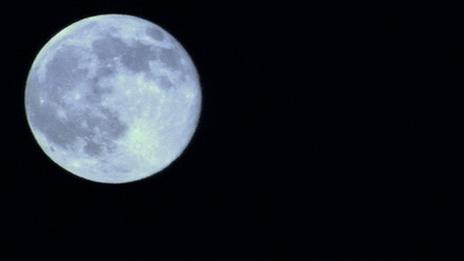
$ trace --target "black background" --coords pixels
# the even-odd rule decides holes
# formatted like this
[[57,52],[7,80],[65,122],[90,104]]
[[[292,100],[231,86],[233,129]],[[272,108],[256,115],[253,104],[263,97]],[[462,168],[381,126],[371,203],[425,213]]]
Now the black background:
[[[298,3],[283,1],[256,3],[193,3],[170,1],[104,1],[96,2],[66,1],[66,3],[19,3],[2,6],[3,82],[3,135],[2,206],[2,253],[17,255],[71,255],[75,256],[144,257],[166,255],[179,258],[192,256],[241,257],[308,257],[317,260],[417,260],[434,253],[443,257],[461,248],[459,226],[462,221],[462,174],[464,57],[463,20],[459,7],[451,5],[390,3],[363,4],[318,2]],[[50,37],[69,24],[85,17],[104,13],[121,13],[139,16],[157,23],[175,36],[192,56],[201,77],[203,105],[199,128],[184,154],[162,173],[141,181],[122,185],[108,185],[90,182],[69,174],[49,160],[34,140],[26,122],[24,107],[24,89],[28,71],[36,54]]]

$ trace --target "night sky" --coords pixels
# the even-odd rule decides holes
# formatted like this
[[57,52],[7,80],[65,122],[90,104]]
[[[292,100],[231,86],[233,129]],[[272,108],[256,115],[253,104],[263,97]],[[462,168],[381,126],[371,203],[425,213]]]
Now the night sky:
[[[461,248],[459,231],[464,215],[462,204],[464,126],[463,122],[464,102],[464,18],[459,8],[449,5],[365,4],[316,2],[267,1],[262,3],[149,1],[66,1],[62,3],[13,3],[2,6],[2,56],[3,78],[2,113],[3,149],[0,212],[1,216],[0,236],[6,244],[0,245],[0,255],[67,256],[91,257],[102,256],[119,258],[171,256],[175,259],[194,257],[215,257],[219,259],[305,257],[309,260],[422,260],[422,256],[439,255],[443,257]],[[49,159],[36,143],[27,124],[24,106],[24,91],[27,74],[36,54],[51,37],[66,26],[85,17],[108,13],[135,15],[158,24],[172,34],[190,54],[199,72],[203,97],[202,112],[198,128],[189,146],[177,160],[161,173],[137,182],[118,185],[94,183],[68,173]]]

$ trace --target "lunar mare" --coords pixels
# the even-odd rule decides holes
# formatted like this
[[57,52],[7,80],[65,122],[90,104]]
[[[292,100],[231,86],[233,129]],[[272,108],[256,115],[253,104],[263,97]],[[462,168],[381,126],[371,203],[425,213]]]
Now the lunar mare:
[[33,135],[44,152],[56,163],[73,174],[92,181],[107,183],[124,183],[142,179],[161,171],[174,161],[183,151],[191,140],[198,123],[201,107],[201,93],[198,73],[188,53],[175,38],[162,28],[144,19],[127,15],[100,15],[83,19],[65,28],[49,40],[36,56],[29,73],[26,84],[25,101],[27,119]]

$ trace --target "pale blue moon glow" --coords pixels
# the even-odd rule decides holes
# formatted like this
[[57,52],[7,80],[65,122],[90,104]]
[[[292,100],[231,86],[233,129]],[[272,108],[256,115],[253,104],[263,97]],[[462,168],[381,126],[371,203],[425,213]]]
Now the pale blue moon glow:
[[201,109],[201,90],[197,71],[188,53],[175,38],[162,28],[144,19],[132,16],[111,14],[94,16],[80,20],[63,29],[49,40],[36,56],[27,78],[25,97],[26,116],[33,135],[40,147],[50,159],[69,172],[91,181],[106,183],[124,183],[142,179],[159,172],[172,163],[187,147],[197,127]]

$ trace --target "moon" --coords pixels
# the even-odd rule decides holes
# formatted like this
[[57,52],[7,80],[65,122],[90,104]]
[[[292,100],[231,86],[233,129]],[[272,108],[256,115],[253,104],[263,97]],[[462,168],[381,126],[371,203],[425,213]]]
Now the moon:
[[27,121],[34,137],[40,147],[51,160],[69,172],[87,180],[104,183],[125,183],[143,179],[163,170],[181,155],[191,140],[198,124],[201,108],[201,90],[198,73],[188,53],[173,36],[156,24],[138,17],[119,14],[108,14],[89,17],[73,23],[59,32],[48,41],[35,58],[28,74],[25,92],[25,105]]

